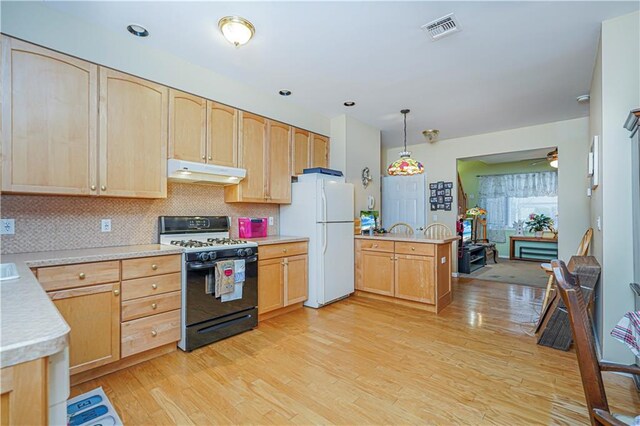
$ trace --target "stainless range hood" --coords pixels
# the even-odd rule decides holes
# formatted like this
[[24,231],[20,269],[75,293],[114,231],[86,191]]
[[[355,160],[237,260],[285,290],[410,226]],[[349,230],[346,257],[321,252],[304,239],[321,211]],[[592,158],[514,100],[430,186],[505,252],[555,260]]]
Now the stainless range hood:
[[168,180],[174,182],[195,183],[221,185],[231,185],[238,184],[246,175],[246,170],[244,169],[179,160],[169,158],[168,163],[167,172]]

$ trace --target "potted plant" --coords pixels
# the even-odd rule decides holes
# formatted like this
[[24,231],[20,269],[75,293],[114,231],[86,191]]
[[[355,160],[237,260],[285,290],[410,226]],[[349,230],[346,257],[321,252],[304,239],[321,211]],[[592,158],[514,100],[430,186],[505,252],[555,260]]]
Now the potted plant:
[[540,214],[531,213],[529,216],[529,220],[525,222],[528,232],[534,232],[536,238],[541,238],[545,230],[552,230],[553,221],[550,217]]

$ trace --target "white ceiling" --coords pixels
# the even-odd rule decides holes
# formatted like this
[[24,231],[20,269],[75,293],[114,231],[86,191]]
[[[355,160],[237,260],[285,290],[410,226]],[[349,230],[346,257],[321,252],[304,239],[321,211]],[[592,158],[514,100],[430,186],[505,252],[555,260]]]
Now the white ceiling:
[[493,164],[513,162],[528,160],[546,159],[547,154],[555,149],[555,147],[549,147],[551,148],[546,148],[531,150],[519,151],[496,154],[466,158],[463,160],[470,161],[481,161],[487,164]]
[[[129,23],[143,24],[152,34],[146,39],[131,38],[131,43],[143,43],[161,49],[276,96],[279,89],[290,89],[293,93],[287,100],[331,117],[347,113],[382,130],[383,146],[389,147],[402,145],[402,108],[411,108],[408,118],[408,144],[424,142],[421,131],[427,128],[440,128],[440,140],[586,116],[589,106],[576,103],[575,97],[589,91],[597,47],[600,22],[638,9],[638,1],[503,2],[427,2],[423,1],[401,2],[128,2],[48,2],[48,6],[118,32],[125,32]],[[253,22],[257,34],[251,42],[237,50],[223,39],[217,28],[217,21],[225,15],[240,15]],[[463,30],[433,43],[419,26],[454,11]],[[356,107],[346,108],[341,104],[348,99],[356,101]]]

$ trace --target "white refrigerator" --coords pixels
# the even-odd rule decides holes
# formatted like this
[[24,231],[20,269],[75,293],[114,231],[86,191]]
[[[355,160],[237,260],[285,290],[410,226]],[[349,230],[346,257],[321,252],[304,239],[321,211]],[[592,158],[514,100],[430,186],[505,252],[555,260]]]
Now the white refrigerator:
[[292,204],[280,206],[280,234],[285,235],[304,236],[309,238],[309,296],[304,306],[317,308],[350,295],[354,292],[354,188],[352,184],[346,183],[344,178],[315,173],[298,176],[298,182],[292,184]]

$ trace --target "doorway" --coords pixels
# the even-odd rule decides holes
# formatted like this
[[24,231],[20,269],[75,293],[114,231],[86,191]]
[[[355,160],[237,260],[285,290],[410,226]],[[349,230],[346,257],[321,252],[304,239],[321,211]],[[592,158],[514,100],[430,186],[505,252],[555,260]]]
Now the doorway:
[[[548,276],[539,264],[558,257],[558,238],[560,225],[558,216],[557,177],[557,147],[505,153],[458,159],[457,163],[459,202],[458,209],[463,231],[463,242],[459,257],[459,276],[536,287],[546,287]],[[536,234],[535,229],[542,230]]]

